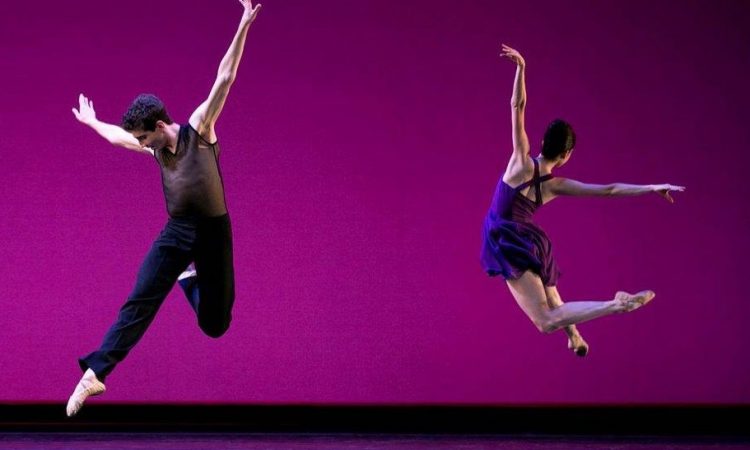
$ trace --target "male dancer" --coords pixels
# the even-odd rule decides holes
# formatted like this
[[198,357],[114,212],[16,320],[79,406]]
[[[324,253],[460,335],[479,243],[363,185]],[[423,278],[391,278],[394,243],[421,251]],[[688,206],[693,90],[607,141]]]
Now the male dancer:
[[[154,156],[160,167],[169,220],[147,255],[139,271],[135,287],[120,311],[116,321],[106,334],[100,348],[79,360],[84,374],[67,403],[67,416],[75,415],[88,397],[105,392],[104,380],[142,337],[161,304],[178,278],[198,318],[200,328],[209,336],[217,338],[224,334],[229,326],[234,298],[234,282],[231,229],[218,162],[219,148],[214,127],[236,75],[249,27],[261,8],[260,4],[253,7],[252,0],[239,0],[244,10],[237,32],[219,67],[217,78],[207,99],[194,111],[186,125],[173,123],[161,101],[154,96],[145,94],[138,96],[123,117],[122,127],[97,121],[92,102],[83,95],[79,96],[79,110],[73,109],[74,116],[113,144]],[[194,270],[187,268],[194,261]]]

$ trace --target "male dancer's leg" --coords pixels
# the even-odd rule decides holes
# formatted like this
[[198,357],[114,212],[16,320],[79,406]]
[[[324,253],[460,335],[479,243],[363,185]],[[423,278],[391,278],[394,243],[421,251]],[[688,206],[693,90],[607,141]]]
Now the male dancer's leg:
[[[197,312],[199,325],[206,335],[216,338],[222,336],[228,328],[231,321],[231,312],[235,297],[234,282],[233,255],[231,224],[228,215],[204,219],[198,224],[194,251],[197,289],[193,289],[192,293],[191,304],[197,304]],[[186,294],[191,295],[186,288]]]
[[79,362],[84,372],[87,368],[91,368],[101,382],[114,368],[116,364],[122,361],[143,335],[150,324],[163,301],[173,286],[178,276],[187,266],[190,260],[190,244],[195,235],[195,228],[170,220],[152,246],[139,271],[135,287],[120,311],[117,320],[107,332],[99,349],[80,359]]
[[175,282],[179,274],[189,264],[191,247],[195,239],[195,225],[187,221],[170,219],[147,255],[139,271],[135,288],[120,311],[116,322],[107,333],[100,348],[78,361],[85,373],[68,400],[66,411],[69,417],[77,414],[88,397],[104,393],[106,388],[103,382],[106,377],[140,339],[153,319],[159,307]]

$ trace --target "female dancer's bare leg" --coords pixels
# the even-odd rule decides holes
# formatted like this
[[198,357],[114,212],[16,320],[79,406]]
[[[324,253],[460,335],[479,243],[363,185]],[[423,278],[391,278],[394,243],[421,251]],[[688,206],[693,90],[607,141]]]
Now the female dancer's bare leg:
[[[577,355],[582,357],[587,355],[589,350],[589,346],[583,338],[575,325],[569,325],[564,327],[564,330],[568,338],[568,348],[574,352]],[[556,286],[545,286],[545,290],[548,306],[552,309],[558,308],[564,304],[560,296]]]
[[632,311],[644,305],[653,299],[655,295],[652,291],[642,291],[634,295],[621,291],[617,292],[614,299],[605,301],[576,301],[565,303],[553,309],[549,306],[546,292],[540,277],[533,272],[527,271],[517,280],[506,280],[511,292],[521,308],[541,332],[550,333],[568,326],[616,313]]

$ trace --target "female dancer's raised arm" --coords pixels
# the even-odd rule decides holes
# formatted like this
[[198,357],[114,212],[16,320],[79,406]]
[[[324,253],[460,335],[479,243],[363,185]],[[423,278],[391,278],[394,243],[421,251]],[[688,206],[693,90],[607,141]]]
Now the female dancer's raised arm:
[[524,121],[526,102],[525,75],[525,61],[518,51],[504,44],[502,44],[501,56],[509,59],[516,64],[516,72],[511,100],[513,153],[513,158],[519,162],[523,162],[529,154],[530,148],[529,141],[525,129],[525,121]]

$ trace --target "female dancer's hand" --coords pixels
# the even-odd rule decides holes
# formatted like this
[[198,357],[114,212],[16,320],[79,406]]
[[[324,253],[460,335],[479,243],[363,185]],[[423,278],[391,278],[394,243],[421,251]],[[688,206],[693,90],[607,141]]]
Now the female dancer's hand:
[[504,44],[502,44],[500,56],[508,58],[522,68],[526,67],[525,66],[525,60],[518,51]]
[[245,9],[243,19],[253,23],[257,14],[261,8],[261,4],[257,4],[254,8],[251,0],[239,0]]
[[676,186],[669,184],[660,184],[658,185],[652,185],[652,190],[656,193],[664,198],[671,203],[674,203],[674,199],[671,197],[670,192],[673,191],[681,192],[685,190],[685,187],[681,186]]

